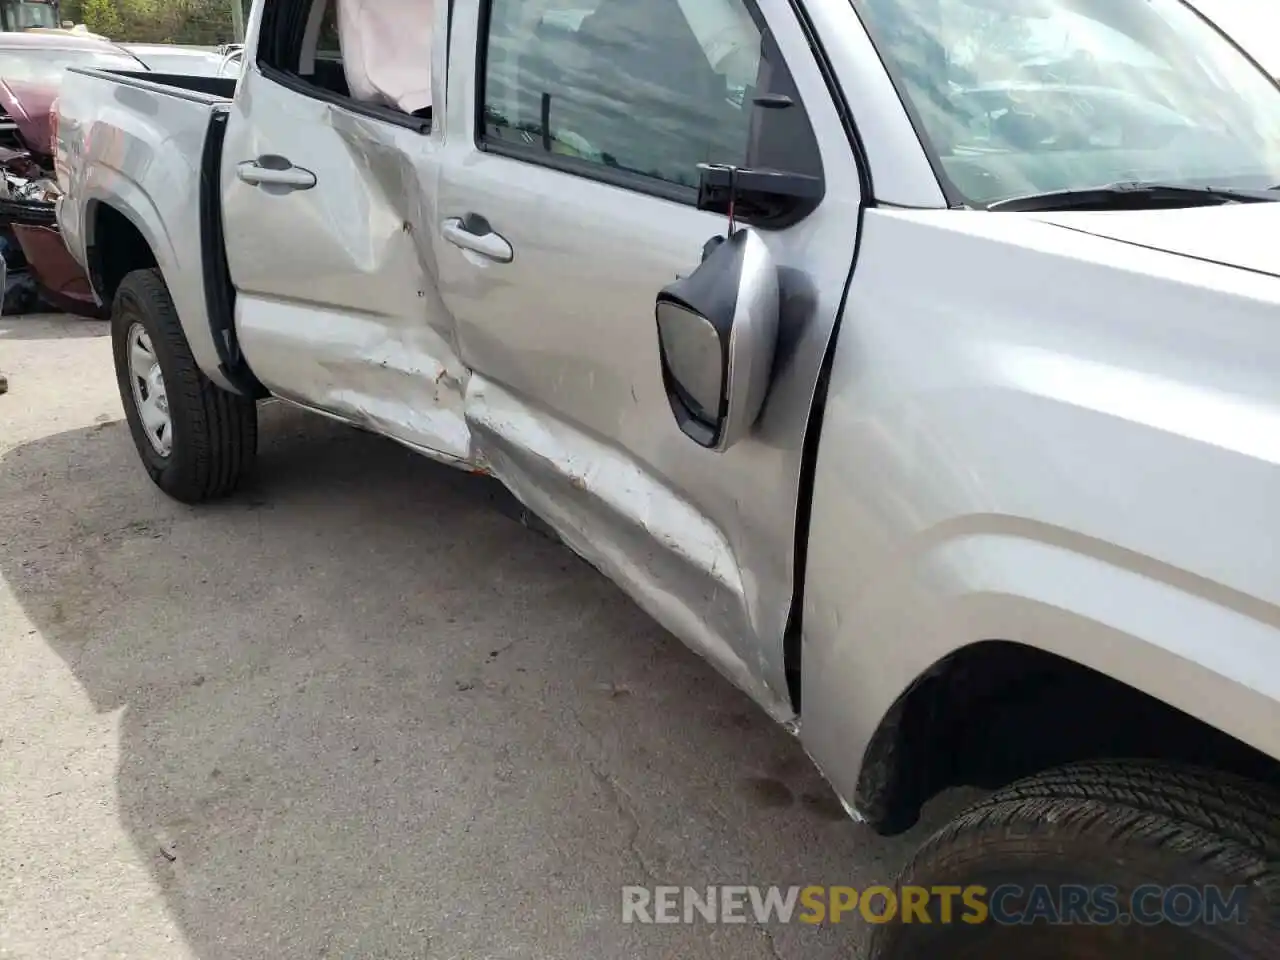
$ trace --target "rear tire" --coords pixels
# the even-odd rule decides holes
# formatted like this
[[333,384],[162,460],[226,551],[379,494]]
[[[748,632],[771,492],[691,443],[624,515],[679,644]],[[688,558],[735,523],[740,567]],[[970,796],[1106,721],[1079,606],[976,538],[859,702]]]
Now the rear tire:
[[257,414],[255,401],[219,388],[204,375],[194,360],[169,293],[159,269],[132,271],[120,284],[113,303],[111,322],[114,360],[121,398],[134,442],[149,476],[166,494],[182,502],[194,504],[230,494],[251,469],[257,449]]
[[[925,843],[899,877],[899,904],[903,887],[985,887],[990,914],[984,922],[939,923],[940,905],[935,897],[927,902],[932,923],[904,922],[901,914],[874,929],[870,945],[871,960],[1271,960],[1280,956],[1280,796],[1265,786],[1226,775],[1144,762],[1075,764],[1015,783],[968,810]],[[1222,918],[1209,923],[1193,911],[1194,895],[1216,885],[1222,902],[1230,902],[1234,889],[1244,888],[1240,922]],[[1118,912],[1109,917],[1094,900],[1070,913],[1063,887],[1087,889],[1091,898],[1104,886],[1113,887]],[[1024,890],[1031,898],[1014,893],[998,904],[994,891],[1003,885]],[[1162,895],[1177,886],[1194,891],[1163,902]],[[952,920],[971,914],[956,895]],[[1157,885],[1165,890],[1131,899],[1143,885]],[[1026,909],[1037,902],[1049,906],[1033,913]],[[1039,885],[1049,896],[1030,894]]]

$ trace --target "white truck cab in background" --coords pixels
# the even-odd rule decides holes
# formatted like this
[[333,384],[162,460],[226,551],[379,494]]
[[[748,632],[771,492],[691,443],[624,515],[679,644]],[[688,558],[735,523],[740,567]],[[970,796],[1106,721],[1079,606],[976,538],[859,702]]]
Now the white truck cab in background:
[[[573,548],[797,735],[854,816],[885,834],[905,830],[939,791],[963,784],[995,791],[929,840],[900,877],[904,887],[1111,890],[1119,912],[1091,899],[1064,924],[1026,923],[1026,898],[1005,897],[1003,922],[940,922],[936,900],[877,927],[869,950],[877,960],[942,957],[1272,960],[1280,954],[1280,575],[1280,253],[1280,89],[1181,0],[497,0],[437,0],[429,31],[430,107],[351,95],[333,0],[276,0],[253,7],[240,79],[158,83],[141,76],[74,69],[63,84],[58,131],[62,231],[112,313],[116,369],[130,427],[145,470],[166,493],[190,503],[230,494],[255,458],[258,400],[270,395],[380,433],[444,463],[494,475]],[[1155,886],[1239,891],[1240,923],[1121,922]]]

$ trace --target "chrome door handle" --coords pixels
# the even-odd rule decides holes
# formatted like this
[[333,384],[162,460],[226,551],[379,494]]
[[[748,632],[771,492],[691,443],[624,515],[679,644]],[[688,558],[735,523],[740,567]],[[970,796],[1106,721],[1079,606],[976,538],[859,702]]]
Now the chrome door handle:
[[494,232],[485,218],[470,213],[466,218],[453,217],[443,221],[441,231],[445,240],[462,249],[467,250],[499,263],[508,263],[513,260],[514,252],[510,243],[498,233]]
[[304,168],[295,166],[285,158],[276,156],[264,156],[254,160],[241,162],[237,166],[237,175],[240,180],[251,185],[262,185],[283,187],[291,189],[309,189],[315,186],[317,179],[314,173]]

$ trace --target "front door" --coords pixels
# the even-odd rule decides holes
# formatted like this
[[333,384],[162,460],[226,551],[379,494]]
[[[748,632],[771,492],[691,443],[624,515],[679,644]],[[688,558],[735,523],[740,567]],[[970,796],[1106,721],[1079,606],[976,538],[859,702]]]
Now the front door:
[[[448,461],[470,461],[470,437],[461,411],[465,374],[456,356],[451,319],[438,298],[429,245],[443,132],[425,119],[354,102],[347,93],[332,0],[280,0],[259,14],[258,62],[247,63],[228,121],[221,175],[228,261],[237,296],[235,328],[257,377],[277,395],[364,426]],[[446,4],[437,5],[438,51],[423,50],[423,71],[443,78]]]
[[[474,0],[455,9],[451,88],[463,92],[450,106],[438,205],[445,237],[437,252],[442,298],[454,316],[462,359],[473,372],[466,401],[467,420],[492,469],[582,553],[616,580],[661,622],[704,654],[780,719],[790,715],[781,640],[792,603],[802,444],[817,377],[854,255],[860,198],[854,156],[807,42],[787,0],[584,0],[572,5],[544,0]],[[784,274],[783,339],[769,400],[751,435],[722,454],[700,448],[681,433],[671,413],[661,375],[654,308],[660,288],[698,267],[705,242],[726,230],[725,219],[693,206],[700,160],[775,167],[824,177],[826,195],[816,210],[792,224],[761,231]],[[474,46],[484,71],[475,75],[467,46]]]

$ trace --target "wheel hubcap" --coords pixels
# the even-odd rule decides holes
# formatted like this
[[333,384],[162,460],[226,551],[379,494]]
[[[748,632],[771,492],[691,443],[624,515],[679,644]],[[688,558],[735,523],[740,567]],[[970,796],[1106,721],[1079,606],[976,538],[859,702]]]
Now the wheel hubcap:
[[165,382],[148,333],[139,322],[130,326],[127,340],[131,383],[134,402],[146,435],[153,448],[159,455],[167,457],[172,450],[172,428]]

